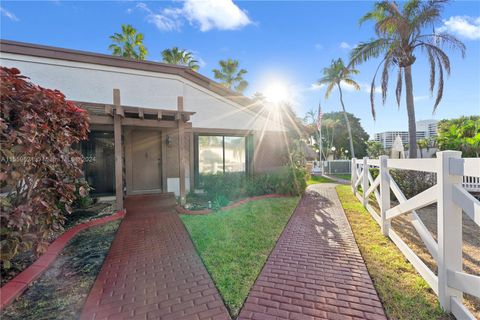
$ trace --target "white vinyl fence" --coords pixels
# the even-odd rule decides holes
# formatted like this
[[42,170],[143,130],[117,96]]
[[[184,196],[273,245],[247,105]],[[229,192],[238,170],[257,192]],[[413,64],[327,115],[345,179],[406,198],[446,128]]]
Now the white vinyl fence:
[[[465,189],[463,176],[480,178],[480,158],[461,158],[461,151],[443,151],[437,153],[437,158],[429,159],[389,159],[385,155],[376,160],[370,160],[366,157],[362,160],[352,159],[352,178],[351,182],[353,192],[380,226],[383,234],[391,239],[438,296],[441,305],[444,310],[453,313],[457,319],[475,319],[471,313],[463,304],[463,292],[480,298],[480,277],[462,271],[462,211],[478,225],[480,225],[480,202],[476,199]],[[390,226],[392,219],[412,211],[412,218],[411,222],[438,266],[438,276],[431,270],[398,235]],[[411,170],[437,173],[437,184],[409,199],[407,199],[389,173],[389,169]],[[437,202],[437,210],[438,243],[433,237],[421,220],[415,210],[429,205]],[[368,199],[372,193],[381,208],[379,213],[374,208],[368,204]],[[400,203],[391,208],[390,189]],[[379,168],[379,176],[373,179],[368,168]],[[361,185],[362,195],[357,191]]]

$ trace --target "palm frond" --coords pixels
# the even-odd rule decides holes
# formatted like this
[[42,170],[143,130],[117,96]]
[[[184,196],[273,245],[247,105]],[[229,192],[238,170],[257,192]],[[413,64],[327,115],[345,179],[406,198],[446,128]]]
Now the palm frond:
[[403,68],[399,66],[398,70],[396,88],[396,98],[398,109],[400,106],[401,98],[403,82]]
[[381,81],[382,99],[382,103],[385,104],[387,96],[388,87],[389,75],[389,69],[392,61],[392,57],[391,55],[387,55],[383,65],[384,65],[382,75]]
[[437,56],[438,65],[439,73],[437,89],[437,94],[436,99],[433,110],[433,113],[435,113],[438,106],[442,99],[443,95],[444,84],[443,71],[442,63],[439,57]]
[[350,57],[350,61],[347,67],[354,67],[372,58],[376,58],[386,51],[390,46],[391,40],[387,38],[378,38],[380,39],[372,40],[369,42],[363,42],[356,46],[352,51]]
[[432,54],[432,49],[428,48],[427,47],[427,51],[430,68],[430,91],[431,95],[433,95],[434,85],[435,87],[436,69],[436,62],[434,56],[433,52]]
[[325,99],[328,99],[330,95],[333,90],[333,89],[336,84],[335,82],[330,82],[327,87],[326,90],[325,95]]

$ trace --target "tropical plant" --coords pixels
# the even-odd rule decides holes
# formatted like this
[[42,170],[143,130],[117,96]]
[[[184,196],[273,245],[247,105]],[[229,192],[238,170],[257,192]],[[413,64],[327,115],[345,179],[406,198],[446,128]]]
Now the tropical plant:
[[436,140],[437,145],[440,150],[457,150],[462,151],[462,157],[480,157],[480,116],[470,116],[468,117],[463,117],[455,119],[443,120],[439,122],[437,131],[438,133]]
[[328,99],[333,89],[337,87],[339,91],[339,95],[343,113],[349,137],[350,145],[350,153],[352,157],[355,157],[355,154],[351,129],[347,114],[343,100],[342,83],[353,86],[354,90],[360,90],[360,86],[352,79],[351,80],[351,75],[358,74],[358,70],[345,66],[342,59],[340,58],[336,60],[332,60],[331,65],[328,67],[323,69],[323,76],[318,82],[319,85],[327,85],[325,94],[325,98]]
[[381,56],[382,58],[372,79],[370,95],[372,114],[375,120],[375,110],[374,99],[375,79],[383,63],[381,80],[382,101],[385,105],[390,71],[393,67],[397,69],[396,100],[399,106],[402,93],[403,81],[405,82],[410,147],[409,152],[409,158],[416,158],[417,154],[415,114],[413,90],[412,67],[416,60],[415,54],[419,52],[425,53],[429,61],[430,84],[430,91],[432,95],[437,81],[437,93],[433,109],[434,113],[443,96],[444,80],[444,70],[450,75],[450,61],[448,55],[443,51],[444,47],[461,50],[462,58],[465,54],[465,45],[451,34],[436,31],[424,33],[423,30],[428,27],[432,27],[439,19],[445,0],[434,0],[428,1],[410,0],[403,3],[402,8],[394,1],[381,1],[376,3],[373,10],[367,13],[360,19],[360,23],[367,21],[375,21],[375,31],[377,38],[367,42],[362,42],[352,50],[350,64],[353,67],[368,60]]
[[147,50],[143,44],[144,36],[142,33],[137,33],[137,30],[129,24],[128,25],[122,24],[122,33],[115,33],[109,38],[114,42],[109,46],[109,50],[111,50],[113,55],[125,57],[137,60],[144,60],[147,54]]
[[89,128],[87,113],[70,102],[65,100],[65,96],[57,90],[46,89],[29,82],[27,78],[21,75],[19,70],[1,67],[0,72],[1,99],[0,106],[0,158],[1,162],[0,179],[1,192],[5,194],[0,197],[1,251],[0,259],[3,268],[9,268],[11,259],[16,255],[31,248],[39,255],[48,247],[47,239],[53,231],[61,230],[66,214],[71,214],[71,205],[77,196],[84,196],[87,191],[82,183],[82,156],[71,146],[87,138]]
[[232,90],[242,93],[248,85],[248,82],[242,77],[248,72],[244,69],[239,69],[239,60],[228,59],[219,61],[220,69],[212,69],[215,79],[219,80],[221,84]]
[[379,156],[388,154],[386,152],[386,151],[381,143],[377,141],[367,141],[367,154],[369,158],[379,158]]
[[161,54],[162,56],[163,62],[176,65],[186,66],[195,71],[198,71],[199,68],[198,61],[194,59],[194,57],[192,53],[188,51],[183,49],[179,49],[178,47],[174,47],[171,49],[167,49],[163,50]]
[[423,158],[423,154],[422,150],[425,149],[428,151],[430,146],[430,140],[426,138],[422,139],[419,139],[417,142],[418,147],[420,152],[420,157]]

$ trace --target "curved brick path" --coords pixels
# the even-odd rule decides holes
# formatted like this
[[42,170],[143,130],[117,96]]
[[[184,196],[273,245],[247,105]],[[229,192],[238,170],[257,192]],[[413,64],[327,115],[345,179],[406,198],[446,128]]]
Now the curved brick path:
[[333,184],[318,184],[309,187],[270,256],[248,297],[238,319],[379,319],[386,319],[383,309],[359,251],[335,190]]
[[211,279],[194,248],[185,228],[172,207],[166,208],[159,207],[158,197],[153,196],[131,198],[126,201],[127,214],[119,229],[105,261],[84,306],[80,319],[225,319],[229,319],[228,313]]

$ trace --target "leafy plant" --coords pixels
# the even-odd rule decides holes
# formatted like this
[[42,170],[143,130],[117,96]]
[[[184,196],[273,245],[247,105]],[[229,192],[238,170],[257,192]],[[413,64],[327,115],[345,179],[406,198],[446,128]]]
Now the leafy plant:
[[249,83],[242,77],[248,72],[244,69],[239,69],[239,64],[238,60],[228,59],[219,61],[220,69],[212,69],[215,79],[219,80],[224,86],[230,89],[241,93],[245,90]]
[[198,71],[199,68],[198,61],[194,59],[193,54],[187,50],[179,49],[178,47],[174,47],[171,49],[167,49],[163,50],[161,54],[162,56],[163,62],[176,65],[186,66],[195,71]]
[[1,164],[0,179],[2,190],[7,196],[0,198],[0,216],[1,230],[0,235],[1,255],[0,259],[4,268],[9,268],[11,259],[16,255],[33,247],[37,254],[42,253],[48,245],[47,238],[52,231],[61,229],[65,219],[64,215],[71,213],[71,205],[77,194],[84,196],[87,190],[81,184],[83,159],[79,153],[73,149],[71,145],[86,139],[89,130],[87,113],[67,100],[61,92],[43,88],[32,83],[16,69],[2,67],[0,71],[1,83],[0,126],[0,156]]
[[457,150],[462,151],[462,157],[480,157],[480,116],[471,116],[469,117],[463,117],[455,119],[440,121],[438,125],[438,135],[436,141],[440,150]]
[[402,2],[383,0],[375,3],[373,10],[367,13],[360,19],[360,24],[369,21],[374,22],[374,28],[377,38],[360,44],[353,49],[351,55],[350,66],[354,67],[371,59],[381,57],[381,61],[372,79],[370,95],[372,115],[375,120],[375,107],[374,103],[375,81],[377,74],[381,71],[381,81],[382,101],[384,105],[386,101],[390,71],[397,69],[395,95],[399,107],[404,83],[405,85],[410,147],[409,152],[409,158],[417,158],[416,130],[412,70],[412,65],[416,62],[416,54],[423,53],[427,56],[430,76],[429,81],[430,90],[432,95],[436,84],[437,90],[436,97],[433,109],[434,113],[442,99],[444,86],[444,70],[449,76],[450,72],[450,59],[443,49],[447,48],[461,51],[462,58],[465,54],[466,48],[464,44],[450,33],[430,31],[440,19],[443,6],[447,1],[442,0],[426,1],[411,0]]
[[129,58],[137,60],[144,60],[147,54],[147,50],[143,44],[144,36],[142,33],[138,33],[134,27],[129,24],[128,25],[122,24],[122,33],[115,33],[109,38],[114,42],[109,46],[109,50],[111,50],[113,55],[118,56]]

